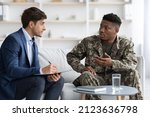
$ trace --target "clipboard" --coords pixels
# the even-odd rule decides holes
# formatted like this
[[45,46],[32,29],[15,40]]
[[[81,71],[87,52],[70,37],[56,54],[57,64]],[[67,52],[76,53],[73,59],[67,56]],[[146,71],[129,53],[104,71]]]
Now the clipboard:
[[64,73],[70,71],[72,71],[72,69],[68,70],[66,70],[55,73],[47,74],[34,74],[34,76],[46,76],[58,74]]

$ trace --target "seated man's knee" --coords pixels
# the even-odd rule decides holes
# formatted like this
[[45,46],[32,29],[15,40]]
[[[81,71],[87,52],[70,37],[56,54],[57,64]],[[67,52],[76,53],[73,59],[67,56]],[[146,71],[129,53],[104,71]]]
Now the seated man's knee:
[[134,69],[130,69],[130,75],[135,77],[139,77],[139,75],[138,71]]
[[129,74],[130,79],[134,81],[137,81],[140,77],[140,76],[137,70],[133,69],[130,69],[129,72],[130,73],[126,75],[128,76]]
[[82,85],[96,85],[97,83],[96,84],[97,80],[93,74],[90,72],[86,71],[82,73],[79,78],[81,86]]
[[139,75],[137,71],[138,70],[132,69],[128,70],[127,73],[126,71],[124,75],[124,72],[122,75],[123,79],[122,77],[123,81],[123,84],[131,86],[135,85],[138,81],[139,77]]
[[64,78],[62,76],[57,82],[59,85],[63,87],[64,83]]
[[45,78],[41,77],[36,77],[35,83],[34,86],[38,88],[36,89],[39,89],[41,92],[43,90],[44,92],[45,84]]

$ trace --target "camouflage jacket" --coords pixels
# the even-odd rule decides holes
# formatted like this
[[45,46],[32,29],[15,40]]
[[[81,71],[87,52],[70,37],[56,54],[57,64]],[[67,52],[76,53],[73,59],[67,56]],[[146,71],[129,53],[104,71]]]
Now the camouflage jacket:
[[[85,67],[86,66],[90,66],[95,69],[96,72],[104,72],[111,69],[112,70],[118,71],[122,70],[135,69],[137,64],[137,58],[133,49],[134,43],[133,45],[132,41],[127,39],[123,37],[118,36],[111,49],[111,52],[109,56],[111,57],[112,61],[112,66],[110,67],[104,67],[100,65],[98,65],[94,62],[92,62],[94,56],[104,57],[103,56],[103,50],[101,40],[95,35],[88,37],[83,39],[79,44],[72,49],[72,51],[67,54],[67,61],[75,71],[80,72],[80,73],[84,71]],[[82,65],[81,60],[85,58],[85,64],[83,64]]]

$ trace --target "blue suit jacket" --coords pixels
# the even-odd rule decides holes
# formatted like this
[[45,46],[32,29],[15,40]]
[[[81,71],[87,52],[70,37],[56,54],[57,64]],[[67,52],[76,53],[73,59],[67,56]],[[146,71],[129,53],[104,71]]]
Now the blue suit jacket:
[[14,99],[15,97],[15,87],[14,83],[11,83],[15,80],[20,79],[31,76],[31,75],[40,73],[40,70],[38,56],[38,49],[36,45],[35,49],[35,53],[33,63],[34,64],[30,65],[29,62],[27,54],[27,46],[25,37],[23,32],[22,29],[19,29],[18,31],[9,35],[4,41],[1,47],[0,52],[0,99]]

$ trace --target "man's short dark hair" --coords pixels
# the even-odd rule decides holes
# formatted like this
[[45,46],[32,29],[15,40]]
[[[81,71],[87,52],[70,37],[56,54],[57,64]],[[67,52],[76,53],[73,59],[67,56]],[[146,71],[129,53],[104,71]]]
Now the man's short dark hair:
[[33,21],[35,23],[39,20],[46,19],[47,17],[45,13],[39,9],[35,7],[31,7],[29,8],[24,10],[24,11],[21,17],[21,21],[24,29],[25,28],[28,26],[28,25],[30,21]]
[[121,23],[121,19],[115,14],[112,13],[104,15],[102,20],[106,20],[117,24],[120,26],[122,22]]

